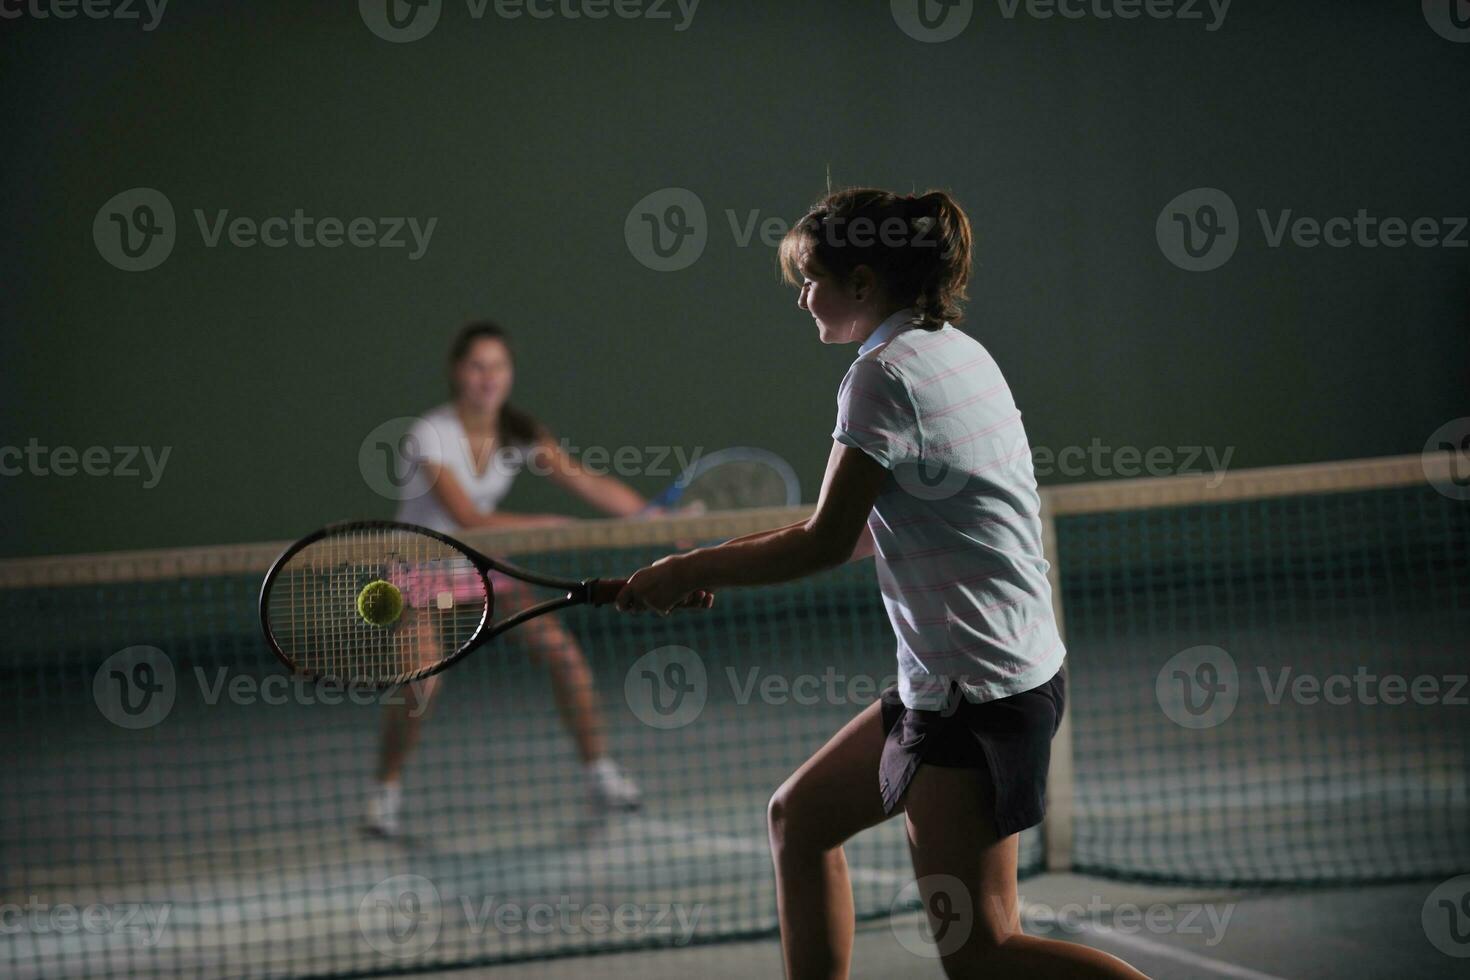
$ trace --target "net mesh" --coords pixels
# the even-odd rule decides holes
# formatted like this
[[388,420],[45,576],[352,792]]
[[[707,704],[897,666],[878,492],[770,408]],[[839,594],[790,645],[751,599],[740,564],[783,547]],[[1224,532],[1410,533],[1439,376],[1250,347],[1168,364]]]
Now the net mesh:
[[[279,547],[262,546],[0,565],[0,600],[14,628],[4,639],[1,723],[12,751],[0,795],[1,967],[7,976],[323,976],[460,965],[771,934],[776,923],[764,807],[775,786],[893,678],[893,641],[868,562],[784,586],[725,592],[712,611],[662,619],[581,608],[559,614],[595,674],[610,753],[643,790],[641,811],[600,817],[585,804],[586,776],[553,702],[546,667],[508,636],[448,672],[404,781],[404,838],[389,841],[355,833],[372,783],[382,695],[327,690],[288,680],[262,644],[255,607],[260,576]],[[1397,478],[1362,487],[1349,471],[1251,490],[1244,479],[1208,495],[1052,494],[1053,557],[1069,646],[1071,772],[1046,838],[1067,842],[1072,867],[1110,876],[1215,884],[1344,882],[1448,874],[1470,869],[1470,712],[1464,707],[1465,637],[1470,626],[1470,509],[1399,468]],[[781,523],[791,513],[766,512],[655,525],[614,522],[472,539],[477,548],[564,577],[623,574],[671,549]],[[887,915],[912,879],[900,820],[857,836],[846,848],[859,916]],[[1023,834],[1022,875],[1043,869],[1042,833]]]
[[1073,714],[1076,806],[1073,866],[1079,870],[1144,879],[1222,884],[1321,883],[1423,876],[1470,868],[1470,689],[1465,686],[1470,625],[1470,507],[1422,486],[1059,517],[1057,535],[1063,576]]

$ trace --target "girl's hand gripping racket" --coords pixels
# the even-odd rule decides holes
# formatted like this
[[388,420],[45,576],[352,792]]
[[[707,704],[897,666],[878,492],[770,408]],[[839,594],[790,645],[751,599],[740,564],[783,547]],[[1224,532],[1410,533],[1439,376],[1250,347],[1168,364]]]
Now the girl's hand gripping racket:
[[[448,536],[420,526],[386,521],[357,521],[330,525],[292,544],[273,564],[263,583],[258,603],[263,631],[274,652],[294,673],[346,683],[388,687],[427,677],[445,670],[497,635],[538,616],[576,604],[606,605],[612,603],[626,582],[621,579],[568,580],[531,572],[482,554]],[[495,622],[492,571],[535,585],[564,590],[563,594]],[[709,608],[714,596],[699,591],[684,602],[684,607]]]

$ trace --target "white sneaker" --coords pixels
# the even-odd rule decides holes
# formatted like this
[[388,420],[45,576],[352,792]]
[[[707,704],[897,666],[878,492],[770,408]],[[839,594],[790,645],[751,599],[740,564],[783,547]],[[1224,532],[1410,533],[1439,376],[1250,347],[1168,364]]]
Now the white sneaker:
[[635,810],[641,805],[641,794],[636,784],[623,773],[614,761],[606,757],[585,765],[588,782],[588,798],[592,805],[600,811]]
[[368,800],[363,827],[366,832],[387,837],[395,837],[399,831],[399,813],[401,801],[401,787],[399,783],[379,783]]

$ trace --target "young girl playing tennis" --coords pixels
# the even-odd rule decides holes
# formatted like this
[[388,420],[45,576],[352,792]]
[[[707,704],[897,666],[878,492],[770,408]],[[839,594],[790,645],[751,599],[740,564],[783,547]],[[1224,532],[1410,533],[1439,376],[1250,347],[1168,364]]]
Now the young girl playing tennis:
[[780,246],[781,264],[824,343],[859,344],[858,355],[840,386],[834,442],[815,513],[809,520],[658,560],[635,574],[617,599],[619,609],[667,612],[694,590],[783,582],[875,553],[880,590],[897,639],[898,685],[856,716],[792,774],[769,801],[769,822],[785,966],[793,980],[847,977],[854,928],[852,898],[842,843],[858,832],[904,811],[917,885],[948,977],[1141,977],[1122,961],[1088,947],[1028,936],[1020,930],[1017,894],[1018,832],[1042,821],[1050,742],[1064,710],[1063,647],[1052,608],[1029,445],[1008,386],[987,349],[950,324],[959,320],[971,259],[971,228],[958,203],[941,191],[910,198],[867,188],[828,195],[789,232]]
[[[415,472],[395,518],[448,533],[477,528],[542,526],[566,521],[560,516],[503,513],[496,508],[527,463],[609,515],[628,516],[642,512],[646,501],[622,481],[580,468],[537,420],[508,402],[515,371],[507,332],[492,322],[477,322],[460,330],[449,356],[451,402],[426,413],[409,432],[407,442]],[[552,614],[529,621],[516,635],[533,660],[548,669],[558,713],[574,739],[586,773],[589,800],[603,809],[629,809],[639,803],[638,789],[606,755],[604,729],[590,671],[576,639]],[[400,782],[405,761],[418,740],[423,718],[443,677],[434,676],[407,686],[402,702],[385,706],[376,788],[368,804],[367,829],[389,835],[397,832],[401,797]],[[534,601],[524,583],[506,576],[493,576],[497,605],[508,610],[529,606]],[[427,661],[439,659],[432,631],[419,630]]]

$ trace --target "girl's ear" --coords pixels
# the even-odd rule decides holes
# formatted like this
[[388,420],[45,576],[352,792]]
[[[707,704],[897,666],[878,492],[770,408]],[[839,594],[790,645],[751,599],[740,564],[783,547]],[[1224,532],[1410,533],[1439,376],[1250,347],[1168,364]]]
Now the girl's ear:
[[864,265],[860,265],[853,270],[849,277],[849,286],[856,301],[863,302],[870,298],[875,290],[877,279],[871,267]]

